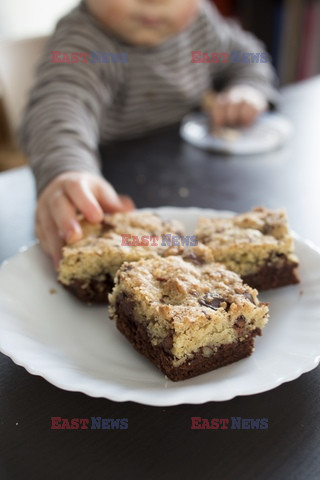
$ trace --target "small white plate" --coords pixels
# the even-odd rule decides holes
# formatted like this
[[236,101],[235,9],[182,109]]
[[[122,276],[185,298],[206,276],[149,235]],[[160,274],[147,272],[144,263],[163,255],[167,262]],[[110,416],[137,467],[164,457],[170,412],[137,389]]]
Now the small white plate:
[[[178,383],[171,382],[147,360],[136,352],[117,330],[113,321],[109,321],[105,307],[91,307],[83,305],[56,283],[56,276],[50,261],[42,252],[39,246],[35,245],[3,264],[0,271],[0,350],[12,358],[14,362],[25,367],[30,373],[40,375],[56,386],[67,390],[83,392],[94,397],[103,397],[117,401],[133,401],[149,405],[166,406],[187,403],[201,404],[210,401],[228,400],[239,395],[248,395],[266,391],[295,378],[317,366],[320,359],[320,254],[313,246],[300,238],[296,238],[296,250],[301,262],[300,270],[301,284],[271,291],[260,295],[261,300],[270,302],[270,320],[263,332],[263,336],[256,339],[256,349],[251,357],[209,373]],[[204,209],[163,207],[155,210],[164,217],[178,219],[184,223],[188,234],[192,234],[199,216],[213,216],[232,215],[232,213]]]
[[235,129],[222,129],[222,136],[212,134],[212,128],[208,118],[204,113],[195,113],[187,115],[183,120],[180,129],[181,137],[186,141],[199,148],[232,155],[243,155],[265,153],[277,149],[286,143],[293,133],[293,126],[285,117],[278,113],[272,113],[270,112],[262,115],[253,126]]

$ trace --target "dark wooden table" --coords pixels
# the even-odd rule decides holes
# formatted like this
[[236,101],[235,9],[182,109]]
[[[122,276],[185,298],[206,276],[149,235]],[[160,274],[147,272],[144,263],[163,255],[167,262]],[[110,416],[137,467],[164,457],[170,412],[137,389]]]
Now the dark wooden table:
[[[53,386],[40,377],[33,376],[0,353],[0,430],[0,480],[79,478],[102,479],[213,479],[320,479],[320,401],[320,367],[295,380],[263,394],[238,398],[225,402],[211,402],[201,405],[184,405],[162,408],[139,405],[132,402],[118,403],[103,399],[93,399],[83,394],[63,391]],[[217,156],[197,150],[179,140],[177,127],[169,128],[145,138],[103,148],[104,174],[118,190],[132,196],[138,207],[167,205],[209,207],[242,211],[261,204],[274,208],[282,206],[287,208],[292,227],[303,236],[320,245],[319,205],[320,199],[320,78],[284,90],[280,108],[294,123],[296,130],[294,138],[286,148],[270,154],[245,158]],[[15,254],[19,248],[33,239],[33,213],[35,202],[33,181],[29,169],[23,168],[0,175],[0,261]],[[52,416],[68,418],[80,417],[129,418],[128,430],[50,430]],[[238,416],[245,418],[269,418],[268,430],[190,430],[192,416],[207,418],[227,418]]]

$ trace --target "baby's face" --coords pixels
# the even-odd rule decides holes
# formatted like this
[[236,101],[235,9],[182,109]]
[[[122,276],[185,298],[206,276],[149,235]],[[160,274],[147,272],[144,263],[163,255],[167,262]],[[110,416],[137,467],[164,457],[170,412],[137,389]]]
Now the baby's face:
[[187,27],[195,17],[197,13],[199,4],[201,0],[86,0],[89,8],[92,13],[112,31],[128,42],[140,46],[155,46],[160,44],[168,38],[178,33]]

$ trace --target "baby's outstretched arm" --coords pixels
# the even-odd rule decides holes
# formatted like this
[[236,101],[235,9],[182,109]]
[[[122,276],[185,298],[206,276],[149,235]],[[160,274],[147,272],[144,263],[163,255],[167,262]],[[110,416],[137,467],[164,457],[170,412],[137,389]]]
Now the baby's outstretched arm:
[[76,213],[81,212],[89,222],[95,223],[100,221],[104,211],[110,212],[134,209],[132,200],[125,197],[118,196],[114,189],[101,175],[98,147],[100,136],[101,116],[117,93],[119,73],[117,64],[102,65],[79,59],[76,63],[67,62],[55,63],[52,58],[62,58],[64,54],[71,60],[76,52],[98,51],[96,29],[79,10],[72,16],[61,21],[50,41],[39,65],[36,78],[24,116],[21,129],[21,141],[35,176],[38,198],[36,213],[36,234],[43,248],[53,259],[56,266],[59,260],[62,245],[66,242],[72,242],[80,238],[82,234]]

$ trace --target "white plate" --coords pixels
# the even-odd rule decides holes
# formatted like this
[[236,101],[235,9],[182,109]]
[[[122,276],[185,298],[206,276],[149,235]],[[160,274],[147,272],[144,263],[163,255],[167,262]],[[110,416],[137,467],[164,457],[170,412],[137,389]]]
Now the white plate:
[[181,137],[186,141],[197,147],[204,149],[231,155],[243,155],[265,153],[276,149],[285,144],[292,135],[293,131],[293,126],[285,117],[278,113],[272,113],[270,112],[263,115],[255,122],[253,126],[235,129],[229,129],[225,130],[229,136],[229,139],[211,134],[211,126],[208,117],[202,113],[195,113],[187,115],[183,120],[180,129]]
[[[320,253],[301,238],[296,238],[296,249],[301,261],[301,284],[272,291],[259,296],[265,301],[269,301],[271,318],[261,337],[256,339],[256,350],[250,358],[189,380],[176,383],[170,381],[150,363],[136,352],[116,329],[114,322],[107,318],[106,308],[84,306],[56,283],[55,274],[50,262],[37,245],[33,246],[2,265],[0,272],[0,349],[16,363],[25,367],[30,373],[40,375],[53,384],[66,390],[79,391],[95,397],[103,397],[117,401],[134,401],[145,404],[159,406],[227,400],[239,395],[249,395],[269,390],[316,367],[320,359]],[[164,207],[156,210],[164,217],[178,219],[184,223],[188,233],[192,233],[199,215],[216,216],[231,215],[227,212],[192,208],[187,209]],[[56,290],[55,294],[49,293],[52,288]]]

